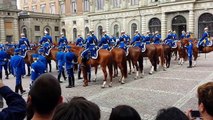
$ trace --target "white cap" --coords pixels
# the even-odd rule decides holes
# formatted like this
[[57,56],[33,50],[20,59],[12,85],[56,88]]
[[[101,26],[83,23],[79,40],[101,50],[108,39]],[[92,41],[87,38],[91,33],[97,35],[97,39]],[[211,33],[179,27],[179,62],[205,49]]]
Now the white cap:
[[61,31],[61,35],[64,35],[63,31],[62,33]]
[[207,26],[205,29],[204,27],[204,30],[208,30]]
[[21,36],[25,36],[25,34],[23,33],[21,33]]
[[138,33],[138,30],[135,30],[136,33]]
[[158,31],[155,31],[155,34],[158,34]]
[[47,34],[48,33],[45,29],[44,33]]
[[106,33],[106,30],[103,30],[102,33]]

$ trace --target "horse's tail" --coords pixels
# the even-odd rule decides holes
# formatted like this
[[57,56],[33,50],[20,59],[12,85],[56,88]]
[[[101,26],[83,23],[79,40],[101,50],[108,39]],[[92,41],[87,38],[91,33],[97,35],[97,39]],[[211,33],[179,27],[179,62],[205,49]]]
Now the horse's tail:
[[128,73],[127,68],[127,61],[125,51],[122,57],[123,57],[123,58],[122,62],[124,75],[124,78],[127,78],[127,71]]

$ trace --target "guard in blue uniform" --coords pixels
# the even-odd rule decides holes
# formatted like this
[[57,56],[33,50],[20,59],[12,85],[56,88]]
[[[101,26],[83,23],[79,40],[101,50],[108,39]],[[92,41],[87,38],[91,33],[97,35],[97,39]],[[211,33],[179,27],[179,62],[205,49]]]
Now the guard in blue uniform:
[[20,89],[20,91],[22,95],[25,91],[24,89],[23,91],[22,82],[22,76],[25,75],[25,65],[24,58],[20,56],[20,49],[18,48],[16,48],[14,52],[15,52],[15,54],[11,59],[11,67],[13,72],[12,73],[16,78],[15,92],[18,93]]
[[79,34],[77,39],[76,40],[76,46],[82,47],[84,42],[84,40],[80,34]]
[[58,43],[58,46],[62,46],[66,47],[63,45],[67,45],[68,43],[67,39],[64,35],[64,33],[61,33],[61,36]]
[[179,39],[178,38],[176,32],[177,31],[173,31],[172,35],[173,37],[174,42],[175,41]]
[[186,39],[186,35],[185,31],[182,31],[182,35],[180,36],[180,40],[184,39],[185,37]]
[[130,44],[130,36],[128,35],[124,32],[125,44],[128,45]]
[[154,44],[160,44],[161,42],[161,37],[158,31],[156,31],[154,37]]
[[127,47],[126,46],[126,37],[124,36],[125,32],[123,31],[121,31],[121,36],[120,37],[118,42],[117,40],[117,43],[118,47],[124,49],[126,52]]
[[193,51],[193,47],[192,40],[190,40],[188,46],[186,46],[188,55],[189,62],[189,66],[186,68],[192,68],[192,59]]
[[39,42],[41,46],[42,45],[44,49],[46,55],[48,55],[48,51],[50,47],[51,49],[52,43],[52,38],[46,30],[45,32],[45,36],[43,37],[42,38]]
[[151,43],[150,32],[148,30],[147,33],[145,37],[146,38],[142,40],[143,43],[150,44]]
[[41,47],[38,51],[38,61],[41,61],[45,66],[45,72],[47,72],[47,61],[45,56],[44,55],[44,49],[42,48]]
[[209,37],[210,37],[208,32],[208,28],[204,28],[204,32],[201,39],[200,39],[198,43],[199,49],[199,51],[202,51],[203,47],[206,46],[206,43],[209,42]]
[[73,52],[71,52],[71,47],[70,46],[66,46],[66,53],[64,57],[66,66],[66,69],[68,77],[68,83],[69,83],[67,87],[65,88],[70,88],[75,86],[75,82],[73,66],[74,62],[77,62],[77,58]]
[[98,46],[98,40],[94,33],[93,29],[91,32],[91,34],[92,38],[96,46],[97,44]]
[[[1,44],[0,47],[0,80],[2,80],[2,70],[3,66],[5,68],[5,66],[7,66],[8,57],[6,56],[8,56],[6,52],[3,50],[3,46]],[[7,69],[5,69],[6,78],[7,80],[8,78],[8,74],[9,76]]]
[[134,46],[135,47],[141,47],[141,39],[140,35],[136,30],[135,35],[133,38],[133,39],[130,44]]
[[89,49],[91,53],[91,55],[95,57],[96,55],[97,46],[96,48],[97,40],[98,39],[95,39],[94,35],[91,35],[87,37],[86,45],[86,49]]
[[58,71],[58,81],[61,82],[60,80],[61,76],[61,73],[63,75],[64,79],[65,80],[66,80],[65,71],[64,72],[65,58],[64,60],[65,53],[63,52],[63,48],[62,47],[58,47],[59,52],[58,52],[56,56],[59,73]]
[[106,32],[104,29],[103,31],[102,34],[103,32],[103,37],[102,37],[100,42],[98,46],[102,48],[103,49],[109,50],[110,38],[106,33]]
[[33,61],[34,61],[31,66],[31,81],[32,79],[30,87],[31,85],[32,87],[32,85],[37,78],[42,74],[45,73],[46,68],[45,64],[40,61],[39,59],[39,55],[37,54],[33,54],[32,57],[33,57]]
[[186,38],[191,38],[191,32],[187,31]]
[[[85,67],[86,68],[82,70],[88,70],[83,72],[86,72],[89,77],[88,78],[90,83],[91,79],[91,65],[87,64],[87,63],[90,59],[91,58],[91,54],[89,50],[87,48],[85,51],[81,53],[82,61],[81,67]],[[88,84],[87,81],[84,81],[85,84]]]
[[19,41],[19,46],[18,44],[19,49],[22,45],[24,45],[28,48],[25,49],[29,49],[30,47],[29,40],[26,38],[24,33],[21,33],[21,39]]
[[164,41],[165,41],[165,43],[171,47],[173,46],[173,36],[170,30],[169,29],[168,34]]

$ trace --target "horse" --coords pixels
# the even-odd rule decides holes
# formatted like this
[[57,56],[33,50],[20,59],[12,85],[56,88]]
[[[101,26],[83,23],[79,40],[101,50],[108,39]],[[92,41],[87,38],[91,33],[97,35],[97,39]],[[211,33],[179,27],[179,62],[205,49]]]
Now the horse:
[[119,83],[120,81],[122,85],[123,84],[126,82],[123,80],[127,78],[127,67],[126,58],[126,54],[124,50],[120,48],[112,48],[111,51],[113,57],[114,73],[115,74],[117,74],[114,76],[117,76],[118,72],[117,67],[118,66],[121,72],[121,78],[119,79]]
[[151,65],[151,69],[149,73],[151,76],[153,72],[153,71],[157,71],[157,67],[158,57],[157,50],[155,46],[150,44],[147,44],[146,47],[146,51],[144,52],[142,52],[142,56],[144,57],[148,57],[150,61],[152,66]]
[[82,66],[81,68],[83,72],[84,84],[83,86],[85,87],[88,86],[88,82],[89,82],[87,77],[87,73],[89,68],[88,66],[95,67],[95,81],[97,78],[97,71],[98,65],[100,65],[102,69],[102,71],[104,75],[104,81],[101,87],[104,88],[105,88],[106,83],[107,79],[107,69],[106,69],[108,66],[110,81],[109,87],[113,86],[112,85],[112,73],[113,75],[112,66],[112,58],[113,60],[111,52],[107,51],[109,50],[100,49],[98,53],[99,55],[97,59],[93,59],[91,58],[87,61],[86,62],[82,61],[82,56],[80,55],[82,51],[83,53],[84,48],[72,45],[69,46],[71,46],[71,50],[78,56],[78,63],[83,65]]
[[[31,65],[33,62],[32,54],[38,53],[34,50],[27,50],[26,52],[26,56],[24,58],[25,64],[27,64],[28,72],[27,76],[30,76],[31,75],[30,72],[31,74],[30,69]],[[14,49],[16,48],[9,48],[6,52],[8,53],[6,54],[13,55],[14,55]]]
[[[131,61],[133,65],[133,69],[136,69],[136,75],[134,79],[137,79],[139,76],[139,69],[141,74],[140,78],[141,77],[142,78],[144,74],[143,67],[143,58],[141,50],[141,48],[137,47],[129,47],[129,53],[127,57],[128,61],[129,61],[130,73],[131,75]],[[139,62],[139,66],[138,64]]]
[[[158,60],[157,63],[159,65],[161,61],[161,65],[164,71],[166,70],[165,67],[165,55],[164,57],[165,50],[163,45],[159,44],[152,44],[154,45],[156,49],[157,55],[159,58],[156,60]],[[160,61],[159,63],[159,59],[160,57]]]

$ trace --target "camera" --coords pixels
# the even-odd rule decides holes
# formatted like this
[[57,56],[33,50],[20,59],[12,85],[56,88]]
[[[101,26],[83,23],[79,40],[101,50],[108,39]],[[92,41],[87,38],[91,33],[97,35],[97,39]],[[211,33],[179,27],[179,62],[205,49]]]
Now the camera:
[[191,117],[196,118],[201,118],[200,112],[197,110],[192,110],[191,113]]

